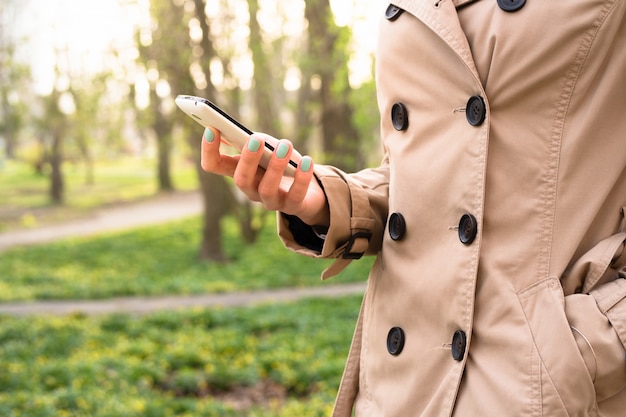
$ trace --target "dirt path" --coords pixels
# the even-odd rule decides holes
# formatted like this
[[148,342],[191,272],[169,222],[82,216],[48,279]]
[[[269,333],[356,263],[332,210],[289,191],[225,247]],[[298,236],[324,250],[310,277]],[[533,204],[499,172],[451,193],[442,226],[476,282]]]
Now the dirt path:
[[[188,308],[193,307],[229,307],[251,305],[262,303],[290,301],[312,297],[335,297],[353,294],[364,294],[365,284],[355,284],[333,285],[328,284],[320,287],[302,288],[293,288],[246,292],[180,296],[146,297],[132,297],[101,300],[69,300],[30,302],[0,303],[0,314],[19,315],[47,314],[60,315],[76,313],[89,314],[124,313],[143,314],[159,310]],[[163,195],[147,201],[99,210],[88,218],[51,226],[0,234],[0,252],[13,247],[45,243],[68,237],[93,235],[98,233],[125,229],[170,221],[200,213],[202,209],[201,197],[199,193],[174,193],[169,195]]]
[[0,314],[5,314],[22,316],[29,315],[61,315],[81,313],[87,315],[118,313],[144,314],[160,310],[182,309],[196,307],[234,307],[276,302],[285,302],[314,297],[337,297],[349,295],[360,295],[364,293],[365,284],[361,283],[351,284],[327,285],[319,287],[301,288],[291,288],[246,292],[198,295],[153,297],[132,297],[101,300],[80,300],[4,303],[0,303]]
[[61,238],[92,235],[104,231],[112,231],[159,223],[190,216],[201,212],[202,208],[201,197],[199,193],[174,193],[166,195],[162,195],[146,201],[98,210],[87,218],[51,226],[47,226],[31,229],[21,230],[0,234],[0,252],[16,246],[23,246],[50,242]]

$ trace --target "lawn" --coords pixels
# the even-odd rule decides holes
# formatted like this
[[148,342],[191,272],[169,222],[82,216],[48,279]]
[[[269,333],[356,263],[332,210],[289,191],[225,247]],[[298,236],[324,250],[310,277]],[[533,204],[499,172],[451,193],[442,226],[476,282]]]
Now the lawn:
[[120,314],[92,317],[83,316],[14,318],[0,315],[0,416],[57,417],[71,416],[98,417],[158,417],[179,416],[318,417],[329,415],[347,353],[361,298],[352,296],[336,299],[311,299],[288,304],[275,304],[247,308],[161,312],[139,317]]
[[[224,247],[232,262],[223,264],[197,261],[199,243],[201,224],[199,217],[184,220],[88,238],[72,238],[45,245],[10,249],[0,255],[0,301],[11,301],[45,299],[99,299],[120,296],[137,296],[209,293],[287,287],[296,287],[321,285],[320,274],[331,261],[308,258],[286,250],[276,236],[274,220],[269,221],[254,245],[245,245],[239,235],[233,218],[224,222]],[[354,262],[335,280],[342,282],[365,281],[373,259],[364,258]]]
[[[64,168],[66,199],[62,205],[52,205],[48,195],[49,181],[46,176],[36,173],[33,167],[23,162],[9,160],[3,162],[0,168],[0,232],[22,227],[34,227],[41,224],[47,224],[74,218],[81,216],[98,207],[143,199],[154,196],[158,191],[154,158],[126,157],[108,161],[104,160],[95,161],[93,182],[87,183],[84,167],[79,164],[65,163]],[[178,157],[173,160],[172,180],[176,189],[181,191],[196,190],[198,183],[194,167],[188,160]]]

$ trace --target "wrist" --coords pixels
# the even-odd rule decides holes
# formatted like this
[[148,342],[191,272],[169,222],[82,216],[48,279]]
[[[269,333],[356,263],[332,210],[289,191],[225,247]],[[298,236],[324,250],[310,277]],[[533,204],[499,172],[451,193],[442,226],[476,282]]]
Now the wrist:
[[318,230],[327,230],[330,224],[330,210],[327,202],[325,202],[324,206],[321,210],[317,210],[310,215],[303,213],[297,216],[306,224],[312,227],[320,228]]

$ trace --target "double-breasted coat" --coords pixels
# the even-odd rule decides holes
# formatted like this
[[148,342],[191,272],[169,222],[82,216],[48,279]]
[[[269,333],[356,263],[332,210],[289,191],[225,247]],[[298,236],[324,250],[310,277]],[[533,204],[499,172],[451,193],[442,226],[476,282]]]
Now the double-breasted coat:
[[316,175],[328,198],[331,225],[322,241],[296,218],[280,214],[279,233],[288,248],[309,256],[337,259],[324,274],[331,277],[363,253],[376,256],[334,411],[335,416],[378,417],[438,416],[626,416],[626,265],[624,208],[626,204],[626,0],[396,0],[382,5],[376,72],[384,159],[379,167],[349,174],[328,166],[317,166]]

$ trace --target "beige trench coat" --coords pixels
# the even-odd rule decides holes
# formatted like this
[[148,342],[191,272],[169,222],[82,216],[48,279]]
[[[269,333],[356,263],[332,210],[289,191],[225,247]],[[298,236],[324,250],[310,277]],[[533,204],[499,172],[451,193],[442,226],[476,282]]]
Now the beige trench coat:
[[[380,167],[349,175],[322,165],[315,172],[330,201],[331,224],[322,248],[302,244],[292,220],[280,215],[279,235],[290,249],[310,256],[339,259],[324,273],[328,278],[363,252],[376,256],[333,415],[348,417],[354,407],[357,417],[459,416],[626,416],[626,265],[624,208],[626,201],[626,0],[528,0],[518,11],[503,11],[497,0],[396,0],[393,6],[381,3],[381,24],[377,60],[377,80],[384,159]],[[515,9],[519,0],[501,0]]]

